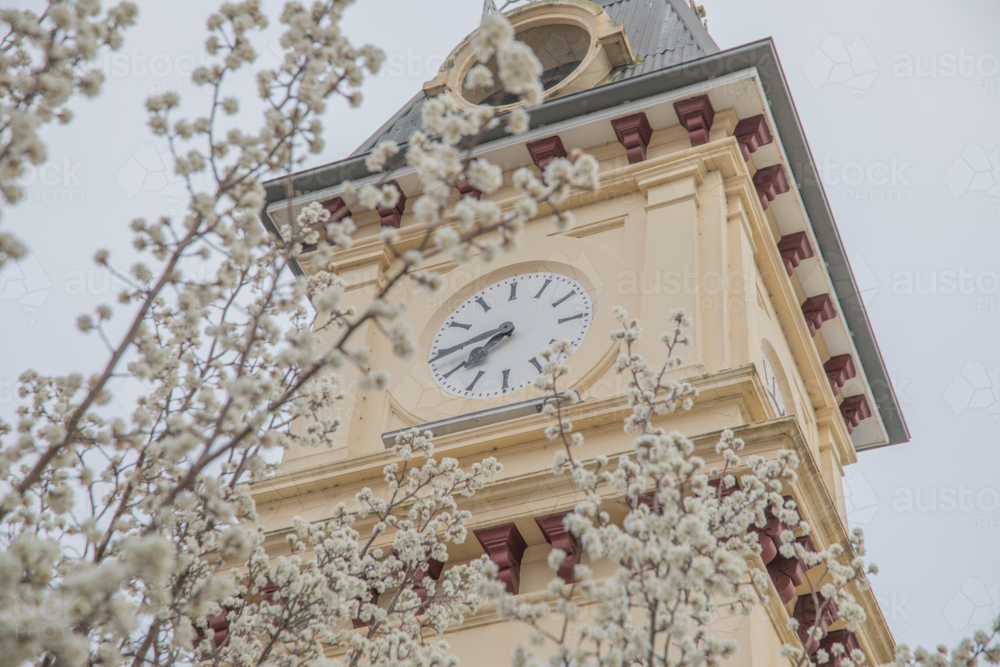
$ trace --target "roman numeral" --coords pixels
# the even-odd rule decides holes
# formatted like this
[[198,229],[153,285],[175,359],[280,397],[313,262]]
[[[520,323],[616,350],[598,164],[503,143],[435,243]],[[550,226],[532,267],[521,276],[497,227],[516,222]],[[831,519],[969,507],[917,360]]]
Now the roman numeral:
[[542,294],[551,282],[552,282],[551,279],[546,279],[542,287],[539,291],[534,297],[536,299],[540,298]]
[[551,304],[553,308],[557,307],[575,294],[576,294],[575,289],[559,300]]
[[581,313],[574,316],[559,319],[558,322],[560,324],[565,322],[568,321],[582,318],[585,314]]
[[517,284],[518,283],[514,282],[510,284],[510,295],[508,300],[514,300],[517,298],[516,295]]
[[502,385],[502,391],[506,391],[509,387],[509,378],[510,368],[502,371],[503,382]]
[[528,361],[532,364],[533,364],[539,373],[542,373],[542,368],[540,364],[537,359],[538,358],[533,357]]
[[476,376],[469,385],[466,389],[466,391],[472,391],[474,387],[478,381],[486,372],[481,369]]
[[465,324],[457,322],[451,322],[447,325],[450,327],[456,327],[461,328],[467,330],[471,329],[472,324]]
[[464,367],[467,362],[463,361],[452,369],[452,370],[444,374],[443,373],[443,377],[447,379],[459,369]]
[[484,312],[488,312],[491,308],[492,307],[488,306],[482,297],[478,297],[475,301],[481,305],[484,310]]

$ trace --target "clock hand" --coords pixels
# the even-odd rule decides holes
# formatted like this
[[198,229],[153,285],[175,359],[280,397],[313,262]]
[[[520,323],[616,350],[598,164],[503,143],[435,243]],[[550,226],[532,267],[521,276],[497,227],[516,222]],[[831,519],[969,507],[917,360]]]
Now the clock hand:
[[514,331],[514,325],[509,321],[503,323],[497,328],[478,335],[464,342],[439,351],[437,355],[428,361],[431,363],[445,356],[476,342],[487,339],[499,334],[508,335]]
[[480,363],[486,359],[490,350],[501,342],[511,334],[501,332],[492,337],[484,346],[478,347],[472,350],[466,363],[467,368]]

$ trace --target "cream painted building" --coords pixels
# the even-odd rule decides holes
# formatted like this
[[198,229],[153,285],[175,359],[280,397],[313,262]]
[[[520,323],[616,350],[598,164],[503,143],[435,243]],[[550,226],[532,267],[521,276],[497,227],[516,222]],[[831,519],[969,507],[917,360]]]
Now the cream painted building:
[[[520,250],[490,263],[459,265],[445,257],[428,266],[445,278],[445,290],[434,297],[406,283],[399,294],[411,304],[405,317],[418,337],[422,353],[407,363],[394,357],[386,340],[370,329],[358,333],[373,350],[373,366],[390,370],[394,381],[386,392],[361,391],[349,371],[342,382],[348,398],[337,410],[345,422],[335,450],[287,452],[277,474],[255,494],[272,549],[279,553],[293,516],[320,521],[337,501],[348,500],[364,485],[378,487],[395,432],[415,425],[435,431],[438,454],[459,458],[465,465],[493,454],[506,466],[503,475],[470,503],[478,537],[451,551],[451,561],[476,558],[486,551],[504,565],[522,597],[541,598],[551,574],[544,561],[561,528],[544,518],[568,510],[575,502],[574,489],[550,473],[555,446],[544,438],[539,395],[531,386],[539,349],[553,338],[572,338],[572,385],[585,398],[569,415],[587,438],[584,455],[623,453],[631,446],[620,425],[627,410],[622,383],[610,370],[620,348],[608,339],[614,304],[639,317],[647,334],[640,348],[649,360],[663,359],[658,337],[671,308],[682,307],[695,316],[694,341],[674,377],[687,379],[701,390],[693,410],[662,418],[663,427],[690,435],[711,462],[719,431],[729,427],[747,442],[748,451],[765,455],[790,447],[801,456],[800,479],[787,492],[797,501],[819,547],[846,540],[848,527],[841,476],[862,450],[904,442],[909,438],[772,44],[769,39],[722,52],[682,0],[542,0],[509,13],[519,35],[544,62],[547,102],[532,112],[531,131],[519,137],[492,131],[474,152],[504,166],[507,186],[489,197],[507,208],[515,203],[511,172],[581,148],[600,161],[602,191],[573,193],[568,202],[577,224],[565,233],[556,232],[544,211],[528,225]],[[294,176],[295,200],[285,202],[283,183],[270,184],[266,223],[273,232],[286,214],[314,201],[343,214],[338,183],[382,183],[386,177],[367,173],[363,156],[383,138],[403,143],[417,127],[424,100],[447,90],[466,104],[506,105],[514,101],[494,90],[463,90],[465,75],[474,62],[469,37],[455,48],[437,76],[349,158]],[[738,639],[742,649],[732,665],[780,665],[779,645],[799,640],[784,628],[790,615],[808,615],[807,585],[796,563],[777,557],[765,566],[775,583],[772,605],[747,618],[720,619],[717,629]],[[402,199],[397,208],[354,212],[358,241],[335,257],[353,303],[365,304],[394,260],[376,238],[381,226],[398,226],[405,246],[423,233]],[[509,648],[527,632],[483,613],[446,636],[465,665],[506,664]],[[876,666],[892,659],[894,643],[872,592],[857,591],[869,621],[853,639]],[[468,340],[494,341],[486,362],[465,367]],[[415,174],[403,167],[391,176],[406,197],[420,190]],[[832,618],[829,638],[844,641],[843,623]],[[298,267],[307,274],[314,270],[305,251]],[[453,197],[480,195],[469,187]]]

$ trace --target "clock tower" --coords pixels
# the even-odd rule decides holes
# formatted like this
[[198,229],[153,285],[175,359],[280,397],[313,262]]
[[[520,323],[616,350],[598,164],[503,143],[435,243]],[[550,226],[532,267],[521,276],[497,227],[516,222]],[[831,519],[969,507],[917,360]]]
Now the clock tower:
[[[719,431],[732,428],[750,453],[770,457],[779,449],[793,449],[802,461],[798,480],[785,488],[811,526],[817,548],[848,541],[842,476],[863,450],[906,442],[908,435],[771,40],[721,51],[683,0],[540,0],[508,13],[518,38],[532,48],[542,63],[546,102],[531,112],[531,129],[521,136],[490,132],[473,152],[505,168],[505,186],[488,196],[466,187],[452,197],[488,197],[506,210],[518,199],[510,175],[524,165],[541,171],[552,158],[580,148],[600,162],[601,191],[571,193],[563,206],[574,213],[576,226],[557,232],[545,210],[526,226],[519,250],[493,260],[460,264],[443,255],[423,267],[440,275],[446,287],[433,297],[410,282],[398,287],[420,352],[408,362],[393,356],[390,343],[370,328],[356,333],[372,351],[372,366],[389,370],[393,379],[386,391],[363,391],[349,368],[341,377],[346,399],[331,410],[344,421],[335,449],[288,451],[276,474],[254,492],[270,549],[280,554],[295,515],[315,522],[366,485],[378,489],[397,432],[414,427],[435,432],[436,451],[466,463],[495,455],[505,471],[465,505],[474,515],[471,538],[449,552],[452,563],[488,555],[507,573],[508,589],[531,600],[545,599],[548,551],[562,539],[560,516],[578,500],[568,479],[550,474],[557,445],[545,439],[544,396],[532,387],[541,367],[537,352],[554,340],[570,339],[571,385],[584,400],[568,409],[575,428],[587,437],[587,456],[627,452],[632,440],[620,427],[628,408],[623,382],[612,370],[621,346],[606,335],[617,326],[611,308],[622,305],[647,331],[639,350],[651,363],[664,355],[658,336],[675,307],[694,315],[693,342],[670,378],[689,382],[700,391],[692,409],[661,417],[656,424],[688,435],[711,466]],[[500,90],[465,89],[466,74],[476,61],[471,35],[454,48],[438,75],[347,159],[294,175],[294,199],[285,200],[283,181],[270,183],[264,223],[275,235],[288,214],[317,201],[336,214],[346,209],[339,183],[384,184],[387,176],[366,171],[365,155],[383,139],[404,143],[417,128],[426,100],[447,91],[461,104],[511,108],[518,102]],[[773,554],[758,564],[773,579],[772,604],[747,617],[721,618],[715,632],[735,638],[742,648],[734,663],[758,667],[784,664],[778,647],[801,641],[787,626],[790,617],[809,618],[809,583],[820,575]],[[416,174],[404,167],[390,176],[402,195],[394,208],[350,212],[358,228],[355,245],[335,253],[336,270],[348,282],[347,302],[365,306],[395,259],[377,237],[382,226],[397,227],[403,247],[425,231],[407,208],[407,198],[419,190]],[[483,612],[445,637],[465,665],[508,665],[509,650],[528,630]],[[853,635],[834,614],[826,637],[864,650],[870,665],[892,661],[894,642],[871,590],[854,591],[869,621]],[[314,254],[306,247],[295,270],[311,274]]]

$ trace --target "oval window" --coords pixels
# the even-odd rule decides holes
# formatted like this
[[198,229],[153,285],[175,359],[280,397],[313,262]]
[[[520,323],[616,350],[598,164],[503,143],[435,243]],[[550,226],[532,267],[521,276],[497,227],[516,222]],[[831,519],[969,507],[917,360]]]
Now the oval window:
[[[567,78],[580,64],[588,52],[590,44],[590,34],[579,26],[562,24],[537,26],[518,32],[515,38],[529,46],[541,62],[543,70],[541,78],[544,90],[548,90]],[[494,85],[486,87],[463,88],[463,95],[468,101],[478,105],[503,106],[517,103],[520,99],[519,95],[505,92],[500,84],[495,57],[491,57],[485,64],[493,74]]]

